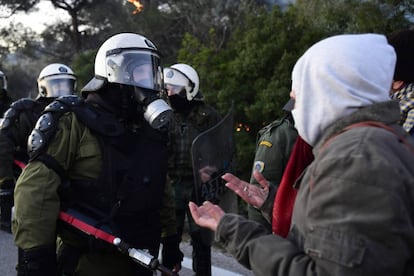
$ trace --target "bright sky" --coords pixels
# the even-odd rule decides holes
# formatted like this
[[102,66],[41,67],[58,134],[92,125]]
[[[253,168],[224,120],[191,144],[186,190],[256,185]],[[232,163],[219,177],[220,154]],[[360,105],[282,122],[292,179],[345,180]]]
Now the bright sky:
[[69,16],[64,10],[60,9],[55,9],[50,1],[39,1],[41,2],[37,5],[38,11],[27,14],[23,13],[14,14],[13,16],[7,19],[0,19],[0,26],[7,26],[11,22],[16,22],[14,23],[21,22],[25,26],[29,27],[38,32],[42,31],[46,28],[46,24],[50,25],[54,23],[58,19],[65,19],[69,20]]

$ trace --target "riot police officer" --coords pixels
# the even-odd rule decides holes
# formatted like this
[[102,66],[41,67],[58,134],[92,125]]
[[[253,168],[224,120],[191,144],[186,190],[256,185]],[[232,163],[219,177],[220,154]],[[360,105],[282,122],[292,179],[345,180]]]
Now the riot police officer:
[[187,216],[191,241],[193,249],[193,269],[196,275],[211,275],[211,254],[210,241],[206,240],[201,233],[200,229],[193,221],[188,209],[188,202],[194,199],[194,182],[193,169],[191,160],[191,146],[194,139],[201,133],[215,125],[221,120],[220,114],[212,107],[204,102],[203,96],[199,89],[200,83],[198,74],[192,66],[185,64],[175,64],[170,67],[164,69],[164,76],[165,86],[170,103],[174,111],[174,118],[170,132],[170,139],[169,176],[175,192],[176,210],[178,233],[181,237],[183,233],[185,218]]
[[3,121],[0,126],[0,211],[1,215],[0,220],[1,229],[11,232],[11,209],[13,205],[13,192],[15,181],[21,170],[21,166],[26,163],[28,159],[27,150],[27,139],[35,124],[38,117],[45,107],[57,97],[74,93],[76,86],[76,78],[71,68],[66,65],[59,63],[52,63],[43,68],[40,73],[37,80],[38,88],[38,94],[36,100],[29,98],[20,99],[12,103],[7,111],[5,112]]
[[[64,223],[58,219],[61,212],[81,214],[78,219],[102,232],[120,237],[134,248],[144,250],[157,257],[161,238],[164,246],[168,248],[173,263],[180,264],[183,257],[176,234],[174,203],[166,185],[167,159],[167,130],[171,108],[158,96],[164,87],[160,55],[155,45],[145,37],[132,33],[121,33],[108,38],[98,50],[94,63],[95,76],[81,91],[85,99],[75,96],[61,97],[46,108],[28,140],[30,160],[17,182],[15,192],[15,215],[13,221],[14,240],[19,249],[18,275],[55,275],[56,271],[65,275],[153,275],[152,271],[138,264],[111,244],[78,231],[74,224]],[[57,236],[59,240],[57,259],[55,246]]]

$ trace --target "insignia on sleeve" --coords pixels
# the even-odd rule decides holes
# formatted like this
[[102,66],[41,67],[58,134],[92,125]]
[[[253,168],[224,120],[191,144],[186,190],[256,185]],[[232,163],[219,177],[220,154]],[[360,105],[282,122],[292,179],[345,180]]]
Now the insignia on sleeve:
[[254,164],[253,168],[254,170],[259,172],[262,173],[264,169],[264,162],[260,161],[255,161]]

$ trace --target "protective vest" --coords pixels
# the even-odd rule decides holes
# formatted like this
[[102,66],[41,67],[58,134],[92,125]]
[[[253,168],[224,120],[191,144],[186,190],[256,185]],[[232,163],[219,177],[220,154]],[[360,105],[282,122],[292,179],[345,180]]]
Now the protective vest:
[[[150,248],[155,245],[146,244],[146,241],[157,241],[160,236],[160,212],[167,168],[167,148],[165,135],[153,129],[148,125],[144,125],[134,131],[125,127],[113,115],[85,102],[81,98],[74,96],[65,96],[58,99],[46,107],[35,128],[32,135],[32,144],[29,148],[32,160],[40,160],[60,175],[63,183],[60,195],[63,202],[63,208],[74,208],[78,211],[97,220],[100,224],[110,228],[111,232],[127,240],[131,245],[141,248]],[[103,161],[101,173],[97,180],[72,180],[55,160],[46,154],[44,149],[57,130],[57,123],[60,116],[67,112],[74,112],[79,121],[86,125],[100,142]],[[40,138],[44,143],[38,144]]]
[[13,122],[14,120],[18,119],[21,113],[25,113],[34,126],[37,118],[42,111],[45,106],[38,102],[32,99],[28,98],[22,98],[12,103],[9,107],[4,114],[4,119],[0,128],[3,131],[9,127]]

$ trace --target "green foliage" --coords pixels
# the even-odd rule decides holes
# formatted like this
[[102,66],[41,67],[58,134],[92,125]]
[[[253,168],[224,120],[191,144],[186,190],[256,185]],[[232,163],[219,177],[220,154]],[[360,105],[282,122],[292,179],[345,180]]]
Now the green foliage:
[[295,19],[293,12],[282,13],[277,7],[270,13],[263,10],[251,16],[247,16],[239,28],[234,30],[225,49],[218,50],[214,29],[210,30],[210,43],[204,44],[189,34],[185,36],[178,58],[179,62],[186,62],[195,66],[201,77],[201,86],[208,101],[217,107],[222,113],[229,107],[231,102],[235,102],[235,129],[240,130],[235,134],[239,174],[250,173],[251,162],[254,155],[256,132],[265,125],[282,115],[282,107],[289,98],[290,87],[290,72],[299,55],[309,46],[321,37],[320,33],[308,29],[306,23],[298,24]]
[[312,18],[312,27],[320,29],[329,34],[356,33],[376,32],[377,33],[387,34],[396,29],[409,27],[409,22],[407,18],[412,17],[413,1],[371,0],[366,1],[356,0],[298,0],[297,5],[300,16],[306,18]]
[[398,27],[407,27],[407,22],[399,11],[394,6],[384,3],[380,5],[371,1],[321,1],[314,1],[300,1],[283,13],[278,7],[274,7],[272,11],[258,10],[250,15],[240,18],[239,27],[233,30],[224,48],[217,47],[219,40],[215,28],[210,29],[208,38],[202,41],[191,34],[187,33],[184,37],[177,61],[192,64],[198,71],[201,78],[201,88],[208,102],[224,113],[232,101],[235,105],[235,129],[240,126],[240,131],[235,133],[239,174],[249,174],[254,151],[255,140],[257,131],[268,123],[282,115],[281,109],[289,98],[291,71],[296,61],[305,50],[319,40],[331,35],[345,33],[375,32],[385,33]]
[[74,57],[74,59],[71,65],[70,66],[74,72],[77,77],[77,89],[80,93],[80,91],[91,79],[94,75],[94,61],[97,50],[90,50],[90,51],[86,51]]
[[[109,36],[121,32],[135,32],[145,35],[155,43],[162,52],[165,65],[181,62],[191,64],[198,71],[200,78],[201,90],[207,102],[215,107],[224,115],[228,111],[233,101],[235,110],[235,134],[238,165],[238,173],[248,180],[251,168],[257,130],[282,115],[281,108],[289,98],[291,75],[291,71],[296,61],[310,45],[321,39],[335,34],[373,32],[387,34],[393,31],[410,26],[414,9],[414,0],[298,0],[286,10],[282,12],[276,5],[271,11],[262,9],[254,0],[208,0],[186,1],[158,0],[153,1],[143,0],[144,10],[136,14],[131,13],[136,7],[124,0],[93,0],[87,7],[77,10],[72,22],[62,22],[47,29],[38,40],[31,32],[15,27],[1,30],[2,37],[8,42],[0,45],[0,54],[2,58],[10,51],[19,51],[19,54],[28,57],[21,64],[32,70],[28,63],[34,64],[36,74],[40,64],[59,59],[71,65],[78,77],[78,89],[82,88],[93,75],[93,63],[96,50]],[[19,9],[26,10],[32,7],[39,1],[0,0],[7,8],[16,8],[16,4],[28,4]],[[81,31],[78,34],[72,31],[77,25]],[[74,47],[74,42],[83,44],[81,48]],[[77,54],[73,49],[81,49]],[[75,33],[79,39],[73,39]],[[20,74],[18,70],[13,71]]]

